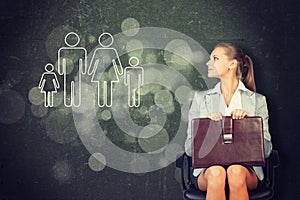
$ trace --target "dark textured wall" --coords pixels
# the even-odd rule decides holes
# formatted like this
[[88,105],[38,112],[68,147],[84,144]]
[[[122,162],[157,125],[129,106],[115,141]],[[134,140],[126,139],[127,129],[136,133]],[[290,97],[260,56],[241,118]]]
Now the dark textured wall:
[[[33,116],[31,104],[28,98],[28,93],[32,87],[36,86],[47,62],[53,62],[54,55],[48,47],[55,44],[55,30],[77,30],[85,39],[96,37],[101,33],[106,31],[115,34],[121,32],[121,23],[128,17],[136,18],[141,27],[163,27],[183,33],[197,41],[209,52],[221,41],[228,41],[238,44],[252,57],[255,64],[255,73],[258,92],[266,95],[269,107],[270,127],[274,148],[279,151],[281,163],[276,175],[276,199],[299,199],[300,178],[298,170],[299,158],[298,154],[300,137],[296,127],[299,123],[297,115],[300,109],[299,31],[300,16],[297,1],[269,0],[240,1],[236,0],[225,1],[193,0],[159,0],[147,1],[125,0],[118,1],[108,0],[82,0],[72,1],[68,0],[28,1],[13,0],[0,2],[0,64],[1,68],[0,79],[1,88],[0,92],[1,98],[5,99],[3,92],[9,89],[19,92],[11,102],[20,102],[17,98],[24,99],[24,104],[17,104],[17,109],[26,108],[20,119],[13,122],[8,121],[15,118],[6,109],[7,100],[1,100],[1,122],[0,143],[0,199],[181,199],[181,190],[174,164],[160,170],[141,175],[137,175],[118,171],[108,167],[99,172],[93,172],[87,164],[90,154],[78,138],[58,142],[49,135],[46,130],[47,122],[41,118]],[[66,119],[62,123],[68,124],[67,131],[75,131],[71,122]],[[96,45],[92,42],[85,42],[89,51]]]

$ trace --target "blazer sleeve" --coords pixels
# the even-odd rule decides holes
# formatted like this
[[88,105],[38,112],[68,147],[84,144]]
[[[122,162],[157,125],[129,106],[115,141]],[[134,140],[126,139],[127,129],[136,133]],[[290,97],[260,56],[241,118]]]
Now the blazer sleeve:
[[191,123],[192,119],[201,117],[200,116],[200,107],[201,101],[203,98],[203,92],[195,92],[194,97],[191,104],[189,111],[188,120],[187,137],[185,143],[185,151],[187,155],[191,156],[192,152],[192,148]]
[[269,125],[268,120],[269,118],[267,105],[265,96],[257,94],[256,103],[256,114],[257,116],[261,116],[263,120],[263,124],[264,140],[264,149],[265,157],[268,157],[270,154],[272,150],[272,146],[271,137],[269,130]]

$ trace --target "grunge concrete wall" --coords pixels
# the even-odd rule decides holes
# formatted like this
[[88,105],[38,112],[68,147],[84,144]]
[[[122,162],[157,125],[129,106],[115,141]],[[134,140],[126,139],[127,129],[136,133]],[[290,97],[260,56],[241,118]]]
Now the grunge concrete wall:
[[[56,34],[66,31],[78,31],[88,51],[97,45],[97,36],[103,32],[117,33],[122,32],[122,22],[128,18],[135,18],[141,27],[159,27],[171,29],[191,37],[210,52],[217,43],[226,41],[238,44],[252,57],[255,65],[255,74],[258,93],[266,95],[269,108],[270,120],[270,130],[274,147],[279,151],[281,163],[276,175],[276,199],[299,199],[299,142],[300,138],[298,129],[299,119],[297,114],[300,110],[299,29],[300,16],[296,1],[270,0],[259,1],[223,0],[216,1],[202,0],[154,0],[150,1],[126,0],[115,1],[111,0],[44,0],[38,1],[6,0],[0,2],[0,116],[1,120],[0,127],[0,199],[152,199],[181,199],[181,190],[177,171],[174,163],[160,170],[139,175],[118,171],[107,166],[97,172],[93,171],[88,164],[91,154],[86,149],[77,135],[72,120],[67,112],[57,122],[57,127],[64,130],[64,135],[58,135],[54,132],[49,132],[47,125],[55,128],[55,124],[47,124],[50,114],[54,109],[43,115],[44,110],[34,110],[29,99],[29,91],[38,84],[40,76],[46,63],[53,62],[56,55],[53,49],[57,45]],[[4,95],[8,88],[11,92],[13,99]]]

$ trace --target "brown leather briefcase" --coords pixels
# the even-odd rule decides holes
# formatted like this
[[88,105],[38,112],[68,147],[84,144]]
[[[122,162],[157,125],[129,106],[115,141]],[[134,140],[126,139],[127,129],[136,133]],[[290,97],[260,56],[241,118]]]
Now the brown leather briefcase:
[[221,165],[225,166],[233,164],[240,164],[250,166],[263,166],[265,162],[264,156],[263,125],[261,117],[247,117],[243,119],[236,119],[236,120],[226,116],[220,121],[214,121],[207,118],[196,118],[192,120],[192,164],[194,168],[201,167],[208,167],[214,165]]

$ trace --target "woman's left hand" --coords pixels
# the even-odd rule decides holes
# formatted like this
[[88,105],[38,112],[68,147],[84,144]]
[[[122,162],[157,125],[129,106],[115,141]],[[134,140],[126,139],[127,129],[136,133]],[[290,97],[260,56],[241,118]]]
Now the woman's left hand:
[[232,118],[235,119],[242,119],[249,115],[249,113],[242,109],[236,109],[232,111],[231,114]]

